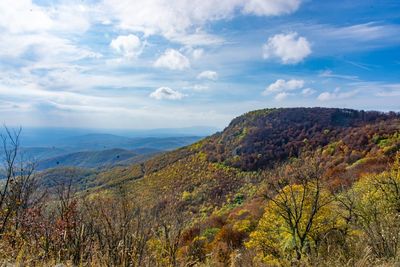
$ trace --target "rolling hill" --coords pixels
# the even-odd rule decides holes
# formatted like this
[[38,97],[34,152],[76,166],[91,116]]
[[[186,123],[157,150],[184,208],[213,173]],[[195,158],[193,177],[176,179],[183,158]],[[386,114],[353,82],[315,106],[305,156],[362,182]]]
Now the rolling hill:
[[41,170],[58,167],[69,167],[92,168],[109,168],[119,164],[126,165],[140,162],[144,161],[154,155],[161,152],[157,150],[153,149],[143,149],[136,151],[121,149],[113,149],[94,151],[86,151],[71,153],[49,158],[42,160],[37,163],[37,170]]
[[131,150],[143,148],[162,150],[170,150],[190,144],[202,138],[198,136],[170,137],[137,137],[133,138],[109,134],[87,134],[85,135],[75,136],[62,139],[56,142],[58,143],[57,147],[68,149],[76,151],[77,150],[83,151],[84,150],[101,150],[117,148]]
[[[109,134],[101,134],[94,133],[70,137],[65,137],[51,142],[52,146],[34,147],[20,147],[20,154],[22,159],[37,163],[37,170],[42,170],[57,167],[77,167],[86,168],[111,167],[115,165],[127,165],[143,161],[156,154],[171,150],[191,144],[202,138],[195,136],[161,137],[137,137],[133,138]],[[0,152],[0,156],[3,157],[3,152]]]

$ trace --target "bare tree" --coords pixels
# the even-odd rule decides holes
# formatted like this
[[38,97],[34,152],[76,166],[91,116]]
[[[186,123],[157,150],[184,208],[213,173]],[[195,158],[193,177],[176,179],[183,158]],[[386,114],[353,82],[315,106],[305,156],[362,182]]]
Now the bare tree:
[[11,130],[4,125],[4,133],[0,134],[2,145],[4,161],[4,169],[5,176],[4,183],[1,189],[0,196],[0,207],[1,215],[0,236],[4,233],[9,224],[10,221],[13,217],[15,221],[14,229],[18,229],[21,218],[26,210],[31,206],[35,205],[44,196],[35,195],[36,191],[38,187],[35,172],[35,163],[25,160],[22,153],[20,153],[20,137],[22,129]]
[[322,196],[322,171],[320,167],[320,160],[316,158],[304,160],[298,160],[297,162],[285,165],[277,170],[270,178],[269,188],[265,196],[269,201],[273,202],[276,207],[275,211],[283,219],[290,230],[297,259],[300,260],[305,249],[310,250],[307,245],[310,238],[314,238],[313,242],[318,243],[317,237],[311,237],[310,235],[317,215],[321,209],[333,201],[332,197],[327,198]]

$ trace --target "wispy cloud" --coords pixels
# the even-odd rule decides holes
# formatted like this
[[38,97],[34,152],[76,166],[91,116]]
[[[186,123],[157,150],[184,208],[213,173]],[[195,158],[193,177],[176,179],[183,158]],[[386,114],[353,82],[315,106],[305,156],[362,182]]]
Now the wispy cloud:
[[334,78],[348,80],[355,81],[359,80],[359,77],[355,75],[349,75],[337,74],[330,70],[325,70],[320,73],[319,76],[325,78]]
[[341,100],[350,98],[354,96],[359,92],[358,90],[354,90],[345,92],[340,92],[342,91],[338,88],[337,88],[332,92],[326,91],[321,93],[318,97],[318,100],[323,101]]

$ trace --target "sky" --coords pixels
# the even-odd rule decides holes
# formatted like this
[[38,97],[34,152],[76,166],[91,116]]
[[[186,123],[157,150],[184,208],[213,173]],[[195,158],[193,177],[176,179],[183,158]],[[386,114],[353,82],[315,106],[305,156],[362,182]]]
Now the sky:
[[312,106],[349,108],[369,110],[400,111],[400,0],[194,0],[0,0],[0,117],[3,124],[27,127],[65,127],[133,129],[187,127],[200,125],[223,128],[235,117],[252,110],[263,108]]

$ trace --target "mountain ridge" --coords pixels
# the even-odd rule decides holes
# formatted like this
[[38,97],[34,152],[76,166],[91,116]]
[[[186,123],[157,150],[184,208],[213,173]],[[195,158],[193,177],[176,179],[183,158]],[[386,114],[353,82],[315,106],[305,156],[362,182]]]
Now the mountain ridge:
[[[138,165],[133,165],[122,168],[109,170],[99,175],[106,188],[112,188],[115,180],[119,184],[126,179],[131,182],[126,186],[130,187],[132,181],[142,181],[139,183],[145,183],[154,176],[183,162],[187,162],[189,168],[197,169],[195,162],[199,161],[207,169],[189,175],[195,176],[209,168],[225,169],[240,173],[247,173],[258,172],[272,168],[276,165],[293,157],[299,157],[304,153],[319,151],[327,159],[337,158],[331,166],[327,167],[331,173],[335,175],[332,180],[344,179],[349,167],[363,159],[367,162],[373,162],[369,159],[378,154],[385,158],[390,158],[400,148],[400,139],[397,135],[400,131],[400,117],[398,113],[385,113],[373,111],[361,111],[345,109],[313,108],[285,108],[283,109],[265,109],[249,112],[236,118],[222,131],[201,140],[191,145],[156,156]],[[377,169],[381,169],[386,159],[382,159],[370,164],[375,164]],[[173,173],[180,177],[179,172],[187,174],[187,170],[177,168]],[[245,127],[257,125],[256,129],[249,129],[247,133],[243,134]],[[324,122],[320,125],[315,123],[315,115]],[[279,158],[268,152],[276,147],[275,153],[279,153]],[[357,167],[353,166],[353,171],[360,172],[362,164]],[[298,124],[292,124],[292,116],[301,118],[295,120]],[[386,140],[385,146],[380,145],[383,141],[378,140]],[[281,135],[288,139],[282,141]],[[161,182],[153,180],[162,187]],[[281,125],[282,117],[285,123]],[[278,126],[273,129],[274,124]]]

